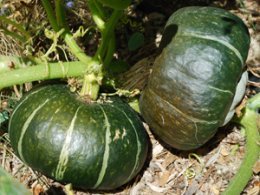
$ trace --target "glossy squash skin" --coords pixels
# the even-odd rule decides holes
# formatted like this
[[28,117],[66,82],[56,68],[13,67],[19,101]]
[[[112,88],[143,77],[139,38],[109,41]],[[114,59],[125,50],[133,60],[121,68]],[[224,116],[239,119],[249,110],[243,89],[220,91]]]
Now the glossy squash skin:
[[170,17],[165,28],[160,46],[162,50],[161,54],[156,58],[147,86],[143,92],[140,101],[140,110],[145,120],[153,130],[154,133],[166,143],[175,148],[183,150],[189,150],[197,148],[201,146],[211,138],[216,132],[218,127],[222,126],[230,109],[236,89],[237,84],[241,76],[248,53],[250,39],[248,31],[241,19],[227,11],[221,9],[210,7],[187,7],[179,10]]
[[33,169],[42,173],[47,176],[63,183],[72,183],[74,187],[85,189],[109,190],[114,189],[130,181],[141,169],[146,159],[148,147],[147,140],[147,135],[142,123],[136,113],[125,103],[118,98],[108,99],[107,100],[93,103],[84,103],[64,85],[55,84],[37,88],[31,91],[22,98],[14,110],[9,122],[9,134],[12,147],[19,158]]

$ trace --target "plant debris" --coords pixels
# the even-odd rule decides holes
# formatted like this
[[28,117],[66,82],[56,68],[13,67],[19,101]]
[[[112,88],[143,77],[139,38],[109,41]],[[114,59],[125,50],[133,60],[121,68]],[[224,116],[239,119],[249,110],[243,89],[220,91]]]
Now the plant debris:
[[[128,195],[141,195],[146,194],[157,195],[161,194],[166,195],[170,194],[183,195],[203,195],[208,194],[217,195],[224,191],[230,180],[236,172],[245,153],[244,148],[245,141],[243,131],[232,125],[228,125],[220,129],[216,135],[204,146],[192,152],[184,152],[175,150],[160,144],[150,131],[148,126],[145,125],[150,137],[151,145],[150,157],[142,172],[129,184],[113,192],[105,192],[105,194]],[[141,22],[149,36],[146,36],[145,45],[134,53],[126,54],[123,46],[117,55],[118,55],[137,63],[133,66],[118,79],[124,89],[131,90],[137,89],[142,90],[145,85],[151,69],[154,56],[151,56],[151,51],[155,51],[161,36],[162,27],[167,18],[170,7],[163,11],[159,8],[157,9],[145,10],[140,15],[144,18]],[[22,183],[29,188],[34,195],[47,194],[72,194],[79,195],[102,194],[100,193],[85,192],[78,190],[72,190],[69,186],[65,186],[45,177],[32,170],[24,164],[13,154],[6,131],[6,126],[0,125],[0,163],[3,168],[10,173]],[[210,1],[212,4],[226,7],[232,12],[242,18],[249,28],[251,39],[251,44],[247,63],[248,69],[259,81],[251,81],[248,83],[247,96],[255,94],[260,85],[260,11],[260,6],[259,2],[255,0],[233,1],[238,3],[230,8],[230,2],[225,0],[218,1]],[[21,54],[21,48],[18,48],[14,40],[4,35],[0,29],[0,53],[4,55],[9,54]],[[242,194],[253,195],[260,194],[260,161],[258,161],[253,168],[254,174],[251,180]],[[5,7],[9,7],[13,12],[12,16],[21,20],[27,21],[28,18],[23,18],[22,9],[18,9],[19,2],[26,6],[25,13],[29,14],[26,10],[30,9],[30,3],[34,3],[39,1],[5,1]],[[6,99],[1,92],[0,113],[5,107]],[[41,19],[43,16],[38,12],[35,16]],[[150,1],[148,8],[156,1]],[[179,1],[174,1],[173,6],[177,5]],[[34,10],[38,10],[41,8],[33,6]],[[87,13],[81,13],[88,17]],[[163,4],[168,1],[162,1]]]

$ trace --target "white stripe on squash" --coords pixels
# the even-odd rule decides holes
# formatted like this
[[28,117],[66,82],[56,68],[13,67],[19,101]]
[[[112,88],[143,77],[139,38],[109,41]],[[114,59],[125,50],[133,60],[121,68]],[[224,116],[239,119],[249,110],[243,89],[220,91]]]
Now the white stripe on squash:
[[24,158],[23,153],[22,145],[24,136],[32,120],[37,113],[50,99],[47,99],[47,100],[36,108],[27,119],[24,124],[21,131],[20,137],[18,141],[18,153],[22,161],[26,162]]
[[111,132],[110,130],[111,126],[109,122],[108,118],[102,106],[100,106],[101,109],[103,113],[104,117],[104,122],[106,130],[105,137],[105,149],[103,157],[102,166],[100,171],[99,174],[98,178],[95,185],[94,184],[94,188],[96,188],[100,185],[104,178],[107,168],[108,164],[109,154],[110,150],[109,145],[111,142],[112,141],[111,136]]
[[217,38],[213,36],[208,35],[204,35],[198,34],[191,32],[182,32],[181,36],[188,36],[200,38],[208,40],[215,41],[225,46],[235,53],[235,54],[238,58],[240,60],[242,68],[244,65],[244,61],[242,55],[240,53],[234,46],[227,42]]
[[231,95],[231,96],[235,95],[229,90],[226,90],[215,87],[208,85],[209,88],[217,91],[223,93],[227,93]]
[[59,180],[63,179],[65,171],[66,171],[67,167],[67,165],[69,157],[69,152],[72,136],[73,130],[74,132],[75,120],[76,122],[78,112],[81,107],[82,106],[79,106],[76,111],[73,117],[69,127],[67,131],[65,141],[62,148],[59,158],[59,163],[58,161],[57,167],[55,173],[55,178]]
[[185,118],[189,120],[194,123],[198,123],[211,124],[216,124],[220,121],[218,120],[207,121],[205,120],[196,118],[189,115],[183,112],[176,107],[172,104],[166,100],[161,97],[160,95],[150,88],[146,89],[149,90],[152,94],[156,96],[164,102],[181,115]]
[[137,150],[135,159],[135,163],[130,175],[129,176],[127,179],[128,182],[132,177],[138,165],[139,159],[139,157],[141,153],[141,145],[137,131],[137,130],[134,125],[132,121],[122,109],[121,111],[125,116],[130,123],[134,130],[137,142]]
[[21,101],[19,103],[14,110],[10,118],[10,121],[12,121],[12,117],[16,114],[15,113],[21,105],[23,105],[24,102],[31,96],[39,92],[44,89],[46,88],[43,88],[45,87],[41,88],[33,92],[32,92],[29,94]]

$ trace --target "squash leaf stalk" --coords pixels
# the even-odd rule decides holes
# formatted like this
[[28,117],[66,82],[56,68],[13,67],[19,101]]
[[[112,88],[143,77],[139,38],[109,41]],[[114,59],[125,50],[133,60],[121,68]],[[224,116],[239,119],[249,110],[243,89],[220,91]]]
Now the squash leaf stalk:
[[[87,1],[89,8],[93,15],[93,19],[97,27],[101,34],[101,41],[94,57],[89,56],[80,48],[69,29],[66,19],[66,12],[64,4],[64,0],[59,0],[55,1],[55,8],[53,9],[52,4],[50,0],[41,0],[42,4],[46,12],[50,24],[55,33],[59,33],[62,32],[60,36],[62,37],[71,52],[79,61],[67,62],[61,62],[51,63],[44,59],[30,58],[22,58],[15,56],[8,56],[8,58],[14,59],[15,64],[11,61],[6,60],[0,64],[0,89],[13,85],[28,82],[47,79],[62,78],[82,76],[84,77],[82,89],[80,93],[81,96],[88,95],[93,100],[97,99],[101,83],[105,73],[104,69],[110,64],[115,50],[115,37],[114,33],[115,27],[123,11],[120,11],[111,9],[112,15],[108,17],[107,14],[100,3],[94,0]],[[15,25],[22,35],[23,34],[26,38],[30,35],[17,24],[11,21],[4,19],[6,23]],[[16,68],[10,68],[9,65],[14,65]]]
[[246,186],[253,174],[253,167],[256,162],[259,158],[260,150],[260,136],[259,132],[260,128],[258,122],[260,120],[260,116],[259,112],[260,108],[260,94],[258,94],[253,97],[249,99],[245,108],[244,111],[243,115],[238,122],[245,130],[246,136],[246,144],[245,146],[246,150],[244,158],[237,173],[235,175],[230,182],[227,188],[223,193],[223,195],[227,195],[240,194]]
[[[4,63],[5,67],[2,70],[2,72],[0,67],[0,89],[14,85],[29,82],[40,80],[44,80],[62,78],[75,77],[80,75],[84,75],[85,71],[87,67],[86,65],[79,61],[67,62],[59,62],[51,63],[45,62],[37,65],[32,61],[28,59],[17,57],[12,56],[10,61],[14,61],[17,69],[10,70],[6,64],[9,64],[8,60]],[[21,67],[28,65],[28,66],[24,68]],[[1,62],[0,66],[3,63]],[[1,60],[1,55],[0,58]]]

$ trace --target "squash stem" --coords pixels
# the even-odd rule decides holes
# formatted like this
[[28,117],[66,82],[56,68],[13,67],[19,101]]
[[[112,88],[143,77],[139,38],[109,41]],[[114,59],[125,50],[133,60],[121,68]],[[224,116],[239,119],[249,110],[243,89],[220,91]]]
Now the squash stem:
[[82,88],[80,94],[80,96],[83,96],[88,95],[90,99],[95,100],[98,98],[98,94],[100,87],[100,85],[96,76],[94,75],[96,74],[86,74],[88,75],[84,75],[83,87]]
[[116,25],[120,18],[123,13],[123,11],[121,10],[114,10],[111,16],[107,22],[106,22],[104,31],[102,32],[101,33],[102,37],[100,44],[96,53],[95,56],[98,59],[104,59],[105,55],[106,57],[107,48],[109,44],[110,38],[114,36],[114,32]]
[[[16,59],[14,63],[15,63],[15,67],[27,66],[24,68],[22,68],[11,70],[7,72],[6,71],[0,72],[0,89],[14,85],[21,84],[34,81],[43,80],[62,78],[75,77],[83,75],[84,75],[85,72],[87,67],[88,66],[80,61],[69,62],[43,63],[35,65],[33,61],[28,60],[26,59],[22,60],[20,59]],[[28,63],[28,66],[25,65]],[[16,57],[11,57],[14,58]]]
[[227,188],[223,193],[223,195],[227,195],[240,194],[243,190],[252,176],[253,174],[253,167],[257,160],[258,160],[260,152],[260,147],[259,143],[260,143],[259,127],[257,123],[258,120],[259,122],[260,117],[258,111],[259,113],[260,105],[260,93],[249,99],[249,100],[246,107],[244,111],[244,115],[242,117],[239,122],[245,130],[246,134],[246,144],[245,146],[246,150],[244,158],[237,173],[236,174],[232,179],[229,184]]
[[62,28],[66,30],[64,31],[69,31],[69,29],[68,25],[66,21],[66,16],[65,5],[64,7],[65,3],[64,0],[56,0],[55,3],[55,10],[57,22],[58,27],[61,29]]
[[[63,25],[65,28],[65,30],[62,36],[64,39],[64,40],[70,49],[71,53],[77,57],[82,63],[86,63],[87,64],[91,62],[92,60],[92,58],[90,56],[86,55],[84,51],[80,48],[74,39],[73,35],[68,31],[66,31],[65,19],[61,17],[63,17],[65,11],[64,10],[64,6],[61,6],[61,2],[55,3],[57,4],[55,5],[60,7],[56,8],[57,13],[56,14],[59,18],[60,25]],[[59,32],[61,30],[58,23],[56,18],[54,14],[55,13],[49,0],[42,0],[42,3],[45,10],[47,14],[48,19],[51,25],[55,32]]]
[[89,9],[90,9],[93,20],[97,26],[98,28],[101,32],[103,31],[105,27],[104,14],[102,10],[101,11],[99,7],[97,7],[97,2],[96,4],[95,0],[91,0],[87,1]]

